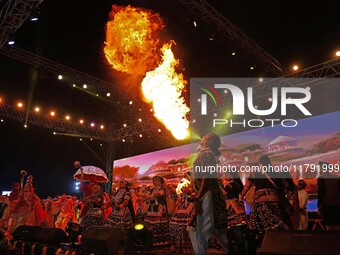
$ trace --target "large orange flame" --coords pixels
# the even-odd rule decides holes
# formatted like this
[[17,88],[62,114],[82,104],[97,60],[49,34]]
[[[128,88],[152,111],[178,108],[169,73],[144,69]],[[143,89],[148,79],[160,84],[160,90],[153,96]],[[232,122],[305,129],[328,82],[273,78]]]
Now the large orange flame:
[[164,124],[171,132],[176,139],[182,140],[188,137],[188,129],[189,123],[186,116],[189,110],[181,94],[183,89],[187,83],[184,79],[182,74],[177,74],[175,68],[178,63],[171,49],[171,43],[163,44],[160,39],[160,33],[164,26],[164,24],[159,14],[146,10],[129,6],[125,7],[114,5],[110,14],[110,19],[106,26],[106,39],[104,51],[107,59],[114,69],[131,74],[146,75],[142,83],[142,89],[145,100],[153,105],[156,118]]
[[142,90],[146,101],[152,103],[156,118],[162,122],[171,132],[176,139],[182,140],[188,137],[188,131],[189,123],[186,116],[189,111],[189,109],[185,103],[184,99],[181,95],[183,89],[187,83],[183,78],[183,74],[176,74],[175,68],[178,64],[171,49],[171,42],[163,46],[161,50],[163,54],[163,62],[154,70],[147,73],[142,83]]
[[135,74],[144,75],[148,71],[153,69],[159,61],[159,53],[156,54],[161,46],[160,40],[158,38],[160,32],[164,26],[163,22],[159,14],[138,8],[135,8],[130,6],[124,7],[113,5],[110,15],[111,21],[107,22],[106,27],[106,40],[104,50],[107,59],[114,69],[119,71],[126,72],[130,74]]

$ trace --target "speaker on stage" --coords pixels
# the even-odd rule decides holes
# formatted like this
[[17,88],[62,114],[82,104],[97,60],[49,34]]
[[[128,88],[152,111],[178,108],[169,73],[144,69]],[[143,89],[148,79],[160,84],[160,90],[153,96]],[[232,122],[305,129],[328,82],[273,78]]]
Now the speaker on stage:
[[43,228],[40,226],[33,226],[19,225],[12,234],[15,240],[19,240],[26,241],[34,242],[37,241],[36,236],[41,230]]
[[66,243],[68,242],[68,238],[65,232],[62,230],[58,228],[42,228],[36,235],[36,241],[37,241],[41,243],[52,245],[56,245],[62,243]]
[[121,229],[117,228],[110,227],[92,226],[82,234],[81,245],[82,251],[87,252],[98,253],[101,255],[112,255],[120,250],[124,250],[126,246],[126,235]]
[[339,254],[340,248],[340,231],[300,231],[296,230],[292,231],[274,230],[268,230],[264,237],[260,250],[260,255],[323,255],[325,254],[330,255],[334,255]]
[[153,235],[151,231],[144,228],[144,225],[142,229],[134,228],[130,230],[127,234],[127,243],[125,251],[129,254],[130,253],[132,254],[136,254],[136,252],[145,251],[151,251],[153,248]]

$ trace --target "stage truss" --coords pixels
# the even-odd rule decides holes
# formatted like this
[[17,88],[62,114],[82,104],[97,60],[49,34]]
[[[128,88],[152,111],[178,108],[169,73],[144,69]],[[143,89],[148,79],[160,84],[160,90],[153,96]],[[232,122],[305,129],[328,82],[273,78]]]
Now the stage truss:
[[266,70],[278,76],[282,75],[284,73],[284,69],[280,62],[273,57],[260,46],[256,42],[250,38],[219,12],[204,0],[177,0],[181,3],[187,5],[192,12],[196,14],[198,18],[199,18],[208,24],[220,34],[240,48],[246,53],[250,56],[254,57],[259,63],[261,63]]

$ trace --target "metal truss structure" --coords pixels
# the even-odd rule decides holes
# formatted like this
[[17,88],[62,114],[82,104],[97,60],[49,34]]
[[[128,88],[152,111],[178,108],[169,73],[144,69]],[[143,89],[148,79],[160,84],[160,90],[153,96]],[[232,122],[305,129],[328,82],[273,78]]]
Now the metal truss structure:
[[32,8],[38,6],[43,0],[7,0],[4,5],[0,12],[0,50],[8,39],[11,34],[15,33],[18,28],[22,25],[29,16],[31,12]]
[[125,98],[130,100],[135,96],[131,93],[126,92],[120,88],[119,91],[115,88],[114,84],[100,79],[58,63],[33,53],[17,47],[8,45],[5,45],[0,51],[1,54],[38,68],[42,68],[47,71],[56,74],[61,74],[72,78],[77,83],[81,85],[84,84],[95,88],[101,91],[105,96],[108,91],[111,95],[111,97],[105,97],[105,100],[111,101],[113,102],[117,100],[117,98]]
[[25,123],[27,125],[34,125],[39,126],[50,129],[56,132],[61,132],[86,138],[91,138],[105,141],[107,136],[105,130],[99,130],[96,128],[88,127],[84,125],[77,123],[46,115],[38,112],[38,113],[34,112],[4,104],[0,105],[0,116],[9,119]]
[[225,17],[209,4],[204,0],[177,0],[185,5],[189,6],[190,10],[197,15],[200,19],[209,24],[218,32],[223,35],[229,40],[241,49],[250,56],[255,57],[259,63],[263,64],[264,68],[270,72],[278,76],[284,74],[284,69],[280,62],[273,57],[260,46],[256,42],[250,38]]
[[[279,89],[282,87],[311,87],[324,83],[326,80],[326,78],[332,78],[340,76],[340,58],[337,58],[299,71],[277,78],[271,79],[267,81],[261,82],[260,81],[256,84],[249,84],[249,87],[253,87],[253,100],[260,100],[266,98],[272,97],[272,87],[278,87]],[[212,113],[217,111],[221,109],[221,107],[216,107],[213,102],[209,100],[207,103],[207,113]],[[195,118],[194,113],[199,113],[201,105],[199,104],[189,106],[191,109],[191,118]],[[229,93],[227,94],[223,94],[221,98],[225,106],[229,104],[232,98]],[[244,93],[247,91],[243,91]]]

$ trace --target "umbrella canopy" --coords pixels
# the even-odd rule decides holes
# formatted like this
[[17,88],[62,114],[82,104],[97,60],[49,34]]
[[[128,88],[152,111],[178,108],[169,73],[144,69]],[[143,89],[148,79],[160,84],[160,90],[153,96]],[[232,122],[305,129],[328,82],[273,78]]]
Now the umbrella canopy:
[[76,173],[74,174],[74,178],[78,180],[81,180],[81,168],[83,172],[83,176],[82,181],[97,182],[95,183],[102,182],[107,182],[109,181],[104,171],[101,169],[95,166],[82,166],[82,167],[78,169]]

